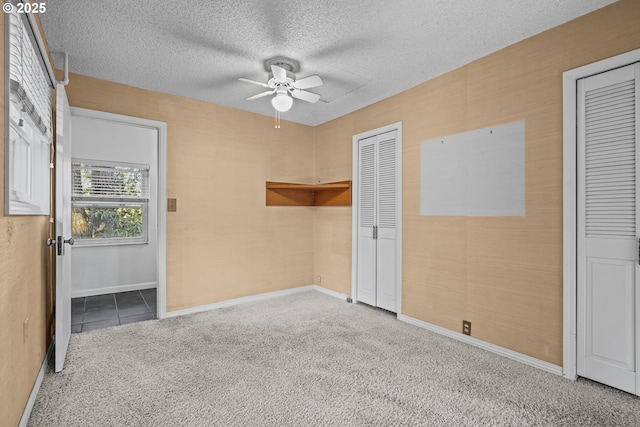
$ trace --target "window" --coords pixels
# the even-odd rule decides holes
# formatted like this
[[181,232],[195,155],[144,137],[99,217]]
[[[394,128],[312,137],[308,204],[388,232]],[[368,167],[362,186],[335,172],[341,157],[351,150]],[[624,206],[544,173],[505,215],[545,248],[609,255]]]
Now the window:
[[148,165],[73,159],[72,164],[72,234],[78,245],[94,245],[140,243],[148,243],[149,169]]
[[52,81],[48,73],[28,16],[9,12],[5,17],[5,26],[7,30],[5,45],[5,64],[9,65],[5,86],[5,159],[6,183],[5,190],[5,213],[9,215],[48,215],[50,210],[50,168],[51,116],[51,93]]

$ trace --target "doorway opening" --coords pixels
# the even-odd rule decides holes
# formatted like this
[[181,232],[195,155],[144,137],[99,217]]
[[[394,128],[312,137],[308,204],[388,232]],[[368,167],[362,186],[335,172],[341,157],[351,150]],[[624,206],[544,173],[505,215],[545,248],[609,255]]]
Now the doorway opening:
[[69,225],[66,233],[73,246],[66,251],[69,266],[63,275],[71,283],[66,285],[56,284],[56,293],[65,294],[66,301],[56,305],[56,317],[65,320],[62,330],[76,332],[155,318],[164,318],[166,311],[166,123],[133,117],[71,107],[68,132],[71,136],[62,150],[68,157],[63,173],[70,178],[63,188],[64,194],[59,198]]

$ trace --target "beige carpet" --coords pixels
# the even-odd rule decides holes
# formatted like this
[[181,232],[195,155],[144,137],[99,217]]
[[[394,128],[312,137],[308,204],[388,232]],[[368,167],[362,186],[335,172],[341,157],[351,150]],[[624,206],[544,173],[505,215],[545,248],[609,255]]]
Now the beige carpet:
[[435,426],[640,426],[640,399],[586,380],[573,382],[396,320],[391,314],[359,304],[354,305],[314,291],[304,293],[187,316],[120,326],[72,336],[65,370],[57,375],[47,371],[28,426],[385,426],[408,425]]

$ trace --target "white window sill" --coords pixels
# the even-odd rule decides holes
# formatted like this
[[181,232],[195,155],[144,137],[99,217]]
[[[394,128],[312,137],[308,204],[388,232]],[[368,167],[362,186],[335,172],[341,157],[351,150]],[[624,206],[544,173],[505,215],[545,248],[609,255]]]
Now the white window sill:
[[117,246],[145,245],[149,244],[149,240],[143,241],[131,241],[113,240],[103,239],[106,241],[100,241],[90,240],[92,241],[85,240],[75,239],[74,245],[71,247],[76,248],[94,247]]

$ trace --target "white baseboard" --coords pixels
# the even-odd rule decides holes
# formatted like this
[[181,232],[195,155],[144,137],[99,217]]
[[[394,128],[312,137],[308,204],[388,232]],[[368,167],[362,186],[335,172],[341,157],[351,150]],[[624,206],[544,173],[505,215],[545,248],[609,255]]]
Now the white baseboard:
[[40,388],[51,357],[53,352],[54,346],[55,338],[53,338],[49,346],[42,363],[31,392],[28,400],[25,406],[22,416],[18,425],[20,427],[26,427],[28,423],[31,414]]
[[157,288],[157,282],[147,282],[143,283],[121,285],[89,289],[72,290],[71,297],[74,298],[84,297],[107,294],[113,293],[130,291]]
[[506,348],[469,336],[435,325],[405,315],[399,314],[397,317],[399,320],[434,332],[466,343],[511,359],[551,373],[559,376],[563,375],[562,367]]
[[167,318],[202,312],[218,309],[220,308],[233,306],[250,302],[255,302],[308,291],[314,289],[314,285],[307,285],[294,288],[278,291],[260,294],[223,301],[211,304],[204,305],[178,310],[167,312],[165,317]]
[[167,318],[202,312],[233,306],[250,302],[260,301],[313,290],[344,300],[349,296],[317,285],[306,285],[299,287],[278,291],[260,294],[223,301],[211,304],[204,305],[178,310],[167,312],[165,317]]
[[349,296],[323,287],[318,285],[311,285],[313,290],[344,300],[345,302]]

